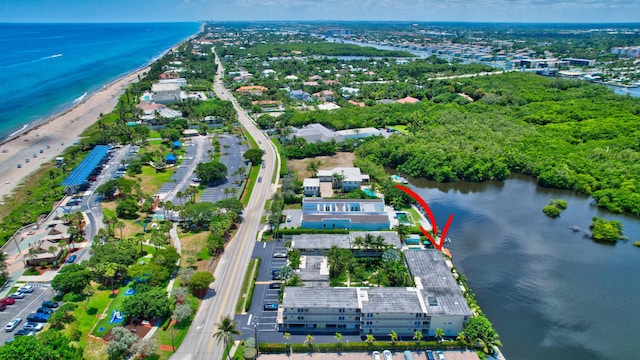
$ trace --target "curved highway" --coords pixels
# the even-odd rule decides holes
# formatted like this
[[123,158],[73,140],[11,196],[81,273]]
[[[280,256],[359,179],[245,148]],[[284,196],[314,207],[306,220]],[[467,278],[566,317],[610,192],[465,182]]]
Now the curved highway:
[[218,57],[215,53],[218,70],[215,78],[214,89],[218,97],[232,102],[237,114],[240,123],[258,143],[261,149],[265,151],[263,158],[267,165],[259,171],[263,181],[255,184],[248,206],[244,210],[244,221],[222,255],[214,273],[215,281],[210,287],[199,309],[183,342],[170,359],[176,360],[209,359],[223,359],[223,344],[219,344],[213,337],[217,329],[215,325],[224,316],[233,316],[244,278],[258,233],[262,226],[260,222],[266,200],[270,197],[275,189],[275,185],[271,180],[279,170],[277,155],[273,144],[255,125],[246,112],[241,108],[236,100],[224,86],[221,80],[224,70]]

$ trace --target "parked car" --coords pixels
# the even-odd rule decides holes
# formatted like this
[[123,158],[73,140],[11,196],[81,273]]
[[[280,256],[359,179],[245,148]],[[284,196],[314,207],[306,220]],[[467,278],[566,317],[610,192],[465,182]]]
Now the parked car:
[[272,277],[271,275],[272,280],[277,280],[279,276],[279,270],[275,269],[276,270],[272,270],[272,275],[271,273]]
[[277,252],[273,254],[273,257],[276,258],[285,258],[287,257],[287,253],[283,252]]
[[45,307],[41,307],[36,310],[36,313],[50,314],[53,313],[54,310]]
[[381,360],[381,356],[379,351],[374,351],[373,354],[373,359],[376,360]]
[[392,353],[388,350],[384,350],[383,352],[384,360],[392,360]]
[[442,351],[437,351],[436,353],[438,357],[438,360],[445,360],[445,357]]
[[269,288],[272,289],[279,289],[281,286],[282,285],[278,282],[273,282],[269,284]]
[[9,297],[13,298],[14,299],[23,299],[25,296],[25,294],[18,291],[9,295]]
[[7,307],[7,304],[5,303],[0,303],[0,311],[4,311]]
[[6,332],[10,332],[17,328],[17,327],[20,323],[23,320],[20,318],[16,318],[11,321],[5,326],[5,330]]
[[433,351],[429,350],[426,351],[427,360],[435,360],[435,357]]
[[15,299],[10,297],[7,297],[0,300],[0,303],[3,303],[7,305],[11,305],[15,304]]
[[32,293],[34,290],[33,286],[29,285],[24,285],[18,289],[19,292],[24,293]]
[[30,330],[20,329],[22,330],[18,330],[14,335],[15,336],[33,336],[34,334],[34,332]]
[[23,327],[24,330],[28,330],[37,332],[44,328],[44,324],[43,323],[27,322]]
[[50,315],[49,314],[37,313],[32,313],[27,316],[27,321],[30,322],[46,323],[50,317]]
[[265,303],[264,306],[264,310],[267,311],[271,311],[278,310],[278,304],[274,303]]
[[76,260],[77,256],[78,255],[74,254],[72,255],[68,258],[66,262],[68,263],[72,263]]
[[42,306],[42,307],[51,308],[56,308],[60,305],[56,302],[52,301],[43,301]]

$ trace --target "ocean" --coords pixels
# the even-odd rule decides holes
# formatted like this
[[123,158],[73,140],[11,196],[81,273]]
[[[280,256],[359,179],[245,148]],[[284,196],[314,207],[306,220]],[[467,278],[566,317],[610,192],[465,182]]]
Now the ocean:
[[152,62],[173,46],[199,31],[200,23],[160,23],[56,24],[24,24],[0,23],[0,47],[3,51],[0,57],[0,140],[5,139],[73,105],[114,80]]

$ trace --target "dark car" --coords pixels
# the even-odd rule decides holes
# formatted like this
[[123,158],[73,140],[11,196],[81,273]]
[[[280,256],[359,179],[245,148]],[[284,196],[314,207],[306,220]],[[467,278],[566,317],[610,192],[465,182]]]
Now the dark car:
[[277,270],[272,270],[272,274],[271,276],[272,280],[274,280],[278,279],[280,271],[276,269]]
[[30,322],[34,322],[43,323],[47,322],[50,317],[50,315],[49,314],[37,313],[32,313],[27,316],[27,321]]
[[72,263],[76,260],[77,256],[78,255],[74,254],[70,256],[66,262],[68,263]]
[[427,350],[426,353],[427,359],[430,360],[435,360],[435,357],[432,351],[431,350]]
[[42,307],[51,308],[56,308],[60,305],[56,302],[52,301],[43,301],[42,306]]
[[30,336],[34,335],[33,331],[29,330],[21,329],[22,330],[18,330],[14,335],[14,337],[19,336]]
[[279,289],[281,287],[281,283],[277,282],[273,282],[269,284],[269,288],[272,289]]
[[36,310],[36,313],[50,314],[53,313],[54,310],[45,307],[41,307]]
[[265,303],[264,306],[264,310],[267,311],[273,311],[278,310],[278,304],[274,303]]

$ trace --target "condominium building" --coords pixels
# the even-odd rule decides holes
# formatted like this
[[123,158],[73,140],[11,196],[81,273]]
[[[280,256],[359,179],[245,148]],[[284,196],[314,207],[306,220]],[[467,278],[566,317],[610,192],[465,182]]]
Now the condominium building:
[[280,331],[302,334],[331,334],[336,332],[365,336],[370,333],[379,338],[385,338],[393,330],[401,337],[410,338],[419,330],[425,337],[434,336],[437,328],[441,328],[446,336],[455,336],[463,330],[464,323],[472,316],[471,312],[441,252],[434,250],[408,250],[404,252],[410,274],[415,278],[416,287],[391,288],[373,287],[336,288],[318,287],[288,287],[284,289],[284,295],[280,315],[278,319]]

